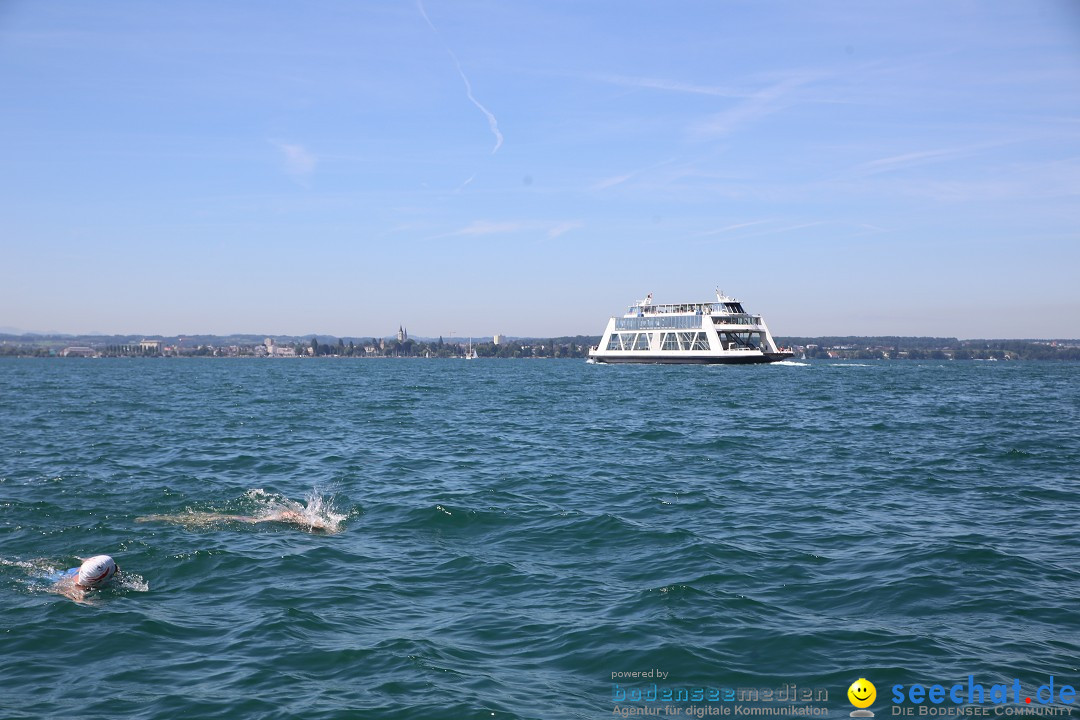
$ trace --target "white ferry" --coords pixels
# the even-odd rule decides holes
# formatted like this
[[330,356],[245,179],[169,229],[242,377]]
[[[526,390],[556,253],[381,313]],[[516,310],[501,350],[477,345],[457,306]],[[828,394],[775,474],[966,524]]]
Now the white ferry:
[[748,314],[739,301],[716,290],[716,302],[704,302],[654,305],[651,293],[643,300],[631,306],[623,316],[610,319],[598,346],[592,348],[589,354],[592,361],[606,363],[665,363],[680,364],[769,363],[793,357],[792,349],[778,347],[761,316]]

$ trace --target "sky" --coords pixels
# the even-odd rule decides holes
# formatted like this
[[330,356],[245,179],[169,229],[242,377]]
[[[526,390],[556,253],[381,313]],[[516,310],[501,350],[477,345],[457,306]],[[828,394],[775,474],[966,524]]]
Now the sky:
[[414,337],[599,335],[608,319],[651,292],[658,303],[707,302],[718,287],[764,317],[776,336],[910,335],[970,338],[1080,338],[1080,4],[1073,2],[814,2],[479,0],[149,3],[4,0],[0,10],[0,331],[139,334],[245,333],[384,337],[403,324]]

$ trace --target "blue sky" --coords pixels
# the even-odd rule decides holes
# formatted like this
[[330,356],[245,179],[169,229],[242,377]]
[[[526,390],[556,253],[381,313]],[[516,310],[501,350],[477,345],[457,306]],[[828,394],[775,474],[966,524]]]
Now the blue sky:
[[775,335],[896,334],[971,337],[1080,337],[1080,6],[1070,2],[601,2],[539,1],[81,3],[10,1],[0,4],[0,265],[0,326],[31,331],[385,335],[404,323],[415,336],[600,334],[607,318],[652,291],[657,302],[705,301],[717,286],[765,316]]

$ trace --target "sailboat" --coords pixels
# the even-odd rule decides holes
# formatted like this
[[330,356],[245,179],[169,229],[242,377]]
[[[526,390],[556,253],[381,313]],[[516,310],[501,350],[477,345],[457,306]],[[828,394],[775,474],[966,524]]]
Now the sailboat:
[[471,337],[469,340],[468,349],[466,354],[465,359],[470,360],[477,359],[478,356],[475,350],[472,346]]

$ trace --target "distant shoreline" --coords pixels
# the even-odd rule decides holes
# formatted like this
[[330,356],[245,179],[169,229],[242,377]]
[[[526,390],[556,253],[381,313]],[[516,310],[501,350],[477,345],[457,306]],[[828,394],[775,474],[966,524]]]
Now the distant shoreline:
[[[599,340],[599,336],[567,336],[547,339],[500,337],[500,344],[458,338],[421,340],[400,336],[396,338],[339,338],[319,335],[301,339],[294,336],[263,337],[251,335],[215,336],[118,336],[0,335],[0,357],[134,357],[141,358],[184,357],[268,358],[277,359],[324,357],[350,359],[422,358],[443,359],[461,358],[471,351],[479,358],[524,359],[562,358],[583,360]],[[961,340],[950,338],[875,336],[831,336],[823,337],[777,337],[778,343],[795,349],[795,359],[908,360],[984,360],[993,361],[1038,360],[1080,361],[1080,340],[1069,339],[987,340]]]

